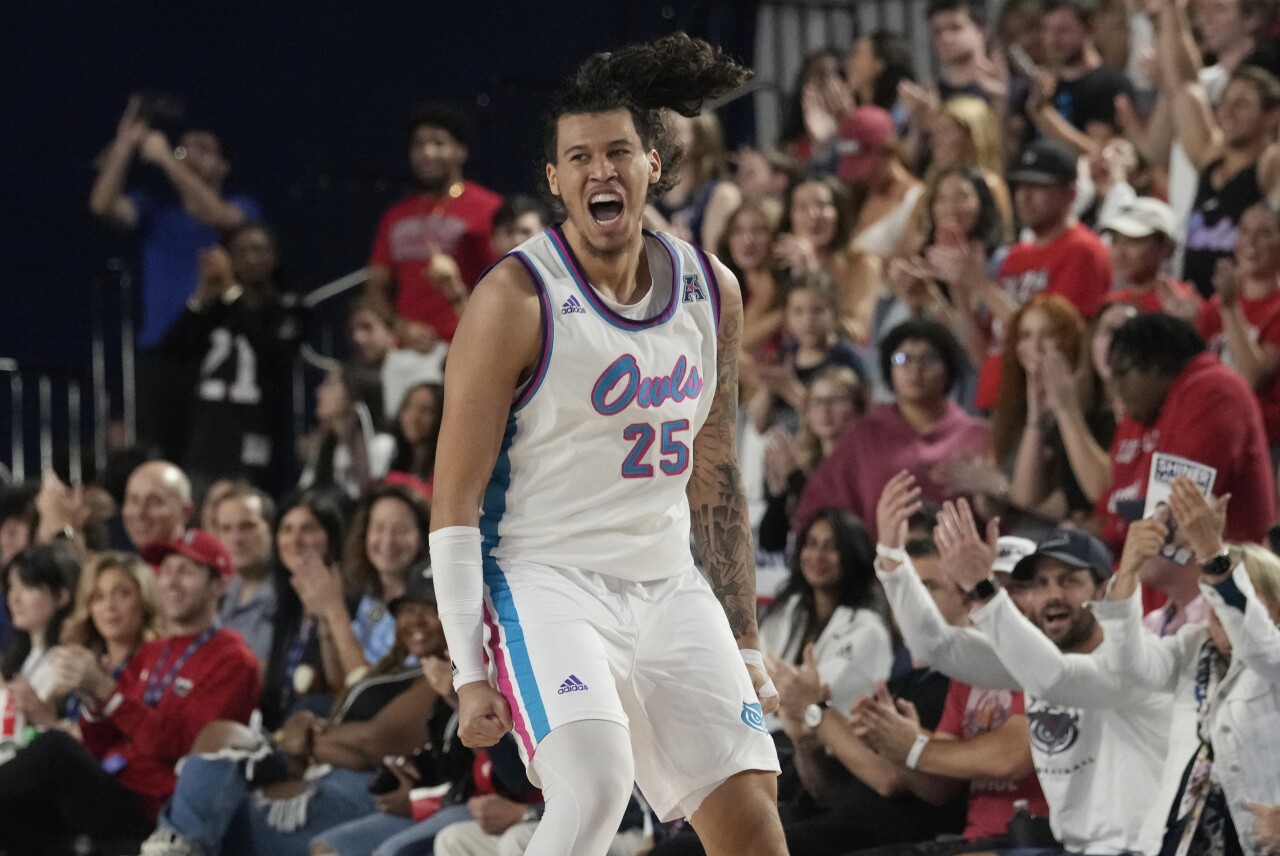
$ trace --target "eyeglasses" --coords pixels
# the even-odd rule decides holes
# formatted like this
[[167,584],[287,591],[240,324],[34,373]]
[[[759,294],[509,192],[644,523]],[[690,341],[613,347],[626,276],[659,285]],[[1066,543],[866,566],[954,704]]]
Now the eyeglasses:
[[935,353],[909,354],[898,350],[891,357],[892,366],[904,367],[914,365],[924,370],[928,370],[942,365],[942,359]]

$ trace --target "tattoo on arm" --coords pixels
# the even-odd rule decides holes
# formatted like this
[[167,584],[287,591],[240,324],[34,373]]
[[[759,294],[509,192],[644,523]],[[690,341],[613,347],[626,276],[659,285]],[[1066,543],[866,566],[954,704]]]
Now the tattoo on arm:
[[693,537],[709,583],[724,609],[736,639],[756,631],[756,599],[754,569],[754,552],[741,473],[736,460],[736,437],[738,382],[737,351],[741,333],[741,320],[739,316],[724,318],[719,343],[716,398],[709,419],[695,441],[693,470],[688,488]]

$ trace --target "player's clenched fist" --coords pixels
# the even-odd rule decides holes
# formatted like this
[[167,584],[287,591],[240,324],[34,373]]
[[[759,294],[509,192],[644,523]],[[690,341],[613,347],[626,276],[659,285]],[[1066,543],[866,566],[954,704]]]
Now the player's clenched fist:
[[462,685],[458,690],[459,703],[458,707],[459,727],[458,734],[464,745],[471,749],[485,748],[496,744],[512,727],[509,705],[501,694],[484,680]]

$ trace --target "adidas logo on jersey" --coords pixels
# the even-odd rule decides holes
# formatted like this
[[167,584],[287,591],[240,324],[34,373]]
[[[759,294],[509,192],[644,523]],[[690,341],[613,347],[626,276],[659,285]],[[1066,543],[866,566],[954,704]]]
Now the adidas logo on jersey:
[[562,315],[574,313],[586,313],[585,309],[575,295],[571,295],[562,305],[561,309]]
[[557,692],[562,695],[568,693],[588,690],[588,686],[575,676],[571,674],[560,686]]

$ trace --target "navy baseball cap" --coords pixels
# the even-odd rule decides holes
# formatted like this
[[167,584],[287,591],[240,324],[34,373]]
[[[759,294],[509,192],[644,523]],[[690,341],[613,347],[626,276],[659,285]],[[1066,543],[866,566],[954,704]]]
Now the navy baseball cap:
[[405,592],[398,597],[392,599],[387,605],[388,610],[392,615],[396,614],[405,603],[413,602],[436,605],[437,601],[432,569],[429,561],[423,561],[416,564],[410,569]]
[[1055,559],[1073,567],[1090,569],[1097,582],[1108,580],[1112,574],[1113,557],[1109,549],[1096,537],[1080,529],[1061,527],[1052,530],[1038,541],[1035,552],[1021,559],[1013,568],[1012,579],[1022,581],[1029,581],[1035,576],[1038,559],[1044,556]]
[[1016,167],[1008,174],[1007,179],[1011,185],[1020,183],[1046,185],[1073,184],[1077,177],[1077,153],[1065,144],[1054,139],[1042,138],[1029,143],[1019,157]]

